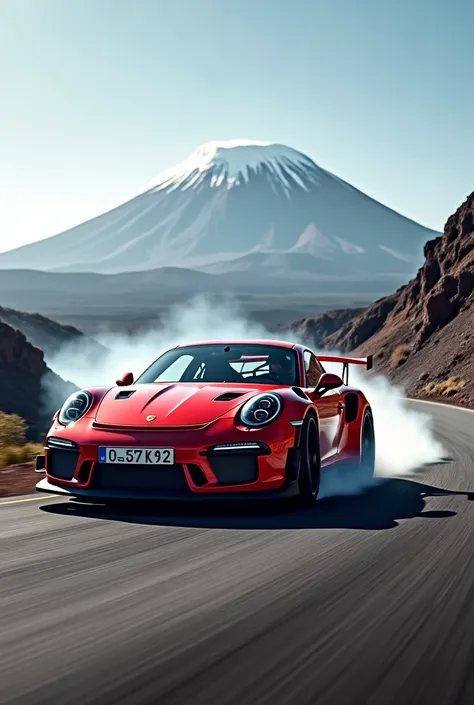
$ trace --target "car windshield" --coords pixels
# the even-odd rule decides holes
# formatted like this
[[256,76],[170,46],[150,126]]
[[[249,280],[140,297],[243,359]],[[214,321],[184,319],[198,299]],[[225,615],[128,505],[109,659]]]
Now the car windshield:
[[137,380],[137,384],[147,383],[174,382],[188,383],[193,382],[248,384],[262,384],[290,386],[298,384],[298,369],[296,353],[293,349],[273,345],[245,344],[230,345],[224,342],[220,344],[207,344],[178,348],[166,352],[151,365]]

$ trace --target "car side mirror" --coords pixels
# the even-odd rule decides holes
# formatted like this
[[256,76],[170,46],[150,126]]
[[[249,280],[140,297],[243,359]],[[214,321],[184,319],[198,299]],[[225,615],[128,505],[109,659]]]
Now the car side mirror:
[[116,380],[117,387],[118,386],[128,386],[133,384],[134,380],[134,376],[132,372],[127,372],[120,378]]
[[335,389],[340,387],[344,384],[342,379],[339,375],[332,373],[323,373],[315,389],[315,392],[321,395],[330,390]]

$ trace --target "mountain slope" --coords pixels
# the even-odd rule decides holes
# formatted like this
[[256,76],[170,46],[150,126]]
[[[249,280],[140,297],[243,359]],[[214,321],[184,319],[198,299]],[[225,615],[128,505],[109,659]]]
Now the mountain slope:
[[207,144],[199,148],[181,163],[154,179],[146,190],[115,209],[58,235],[0,255],[0,268],[13,268],[112,273],[175,266],[221,273],[238,272],[245,268],[258,269],[263,255],[277,256],[286,255],[286,269],[299,271],[301,259],[306,260],[306,271],[316,277],[332,272],[341,279],[349,275],[361,282],[374,275],[388,278],[379,290],[387,291],[415,273],[422,259],[422,244],[435,233],[389,209],[318,166],[307,156],[284,145],[238,141]]
[[[414,279],[393,294],[376,302],[348,321],[334,333],[324,337],[326,348],[350,352],[356,355],[375,354],[375,369],[387,373],[394,381],[403,385],[411,395],[450,398],[474,407],[474,192],[447,221],[443,235],[426,243],[424,250],[425,261]],[[295,322],[292,326],[301,326],[301,322]]]
[[284,325],[280,325],[277,330],[281,333],[290,333],[296,336],[299,340],[303,340],[312,345],[316,349],[325,349],[327,346],[327,340],[333,335],[346,326],[350,326],[351,322],[365,310],[361,308],[355,308],[351,309],[344,309],[322,312],[309,317],[305,317]]
[[77,343],[85,353],[90,355],[91,361],[98,355],[105,353],[105,348],[92,339],[87,337],[79,330],[72,326],[61,324],[37,313],[30,313],[0,306],[0,320],[23,333],[28,342],[42,350],[47,358],[52,358],[55,353],[66,344]]
[[49,369],[45,363],[43,351],[29,343],[20,331],[0,321],[0,410],[9,413],[16,413],[25,419],[29,426],[29,439],[38,441],[47,427],[54,412],[75,388],[71,383],[67,383]]
[[[184,305],[197,295],[220,300],[225,296],[238,301],[243,310],[268,326],[293,320],[295,316],[311,315],[316,310],[366,305],[391,288],[392,279],[373,276],[362,281],[325,275],[316,280],[304,268],[305,259],[301,254],[297,273],[287,271],[287,256],[272,259],[271,267],[261,261],[259,269],[251,267],[242,271],[211,274],[178,268],[168,268],[108,275],[92,273],[65,273],[28,270],[4,270],[0,272],[0,302],[6,307],[32,313],[38,312],[59,322],[71,324],[90,335],[112,328],[116,330],[134,330],[156,324],[158,317],[166,315],[171,305]],[[41,348],[43,341],[37,341]]]

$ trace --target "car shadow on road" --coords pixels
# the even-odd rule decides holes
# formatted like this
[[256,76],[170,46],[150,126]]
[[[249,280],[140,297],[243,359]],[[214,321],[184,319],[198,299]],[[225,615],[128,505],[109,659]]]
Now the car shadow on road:
[[453,517],[457,513],[451,510],[438,510],[424,511],[427,497],[463,497],[469,500],[474,499],[474,493],[451,491],[407,479],[386,479],[360,494],[349,496],[328,497],[318,501],[314,508],[306,510],[294,509],[288,503],[226,503],[221,505],[213,503],[185,504],[128,504],[118,509],[69,500],[65,502],[53,502],[40,506],[41,510],[50,514],[123,522],[146,525],[235,530],[270,530],[335,529],[340,528],[370,530],[384,530],[396,527],[400,520],[420,517],[428,520]]

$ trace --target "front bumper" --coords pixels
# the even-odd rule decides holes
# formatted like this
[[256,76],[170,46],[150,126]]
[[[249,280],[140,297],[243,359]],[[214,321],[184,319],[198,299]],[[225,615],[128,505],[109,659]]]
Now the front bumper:
[[[139,431],[104,431],[90,428],[80,437],[67,428],[51,428],[45,448],[45,467],[46,477],[37,484],[37,491],[101,500],[113,499],[174,500],[187,501],[209,499],[229,499],[291,496],[297,492],[296,483],[299,470],[298,430],[289,423],[275,424],[259,431],[257,441],[254,433],[237,432],[225,419],[206,431],[156,431],[152,433]],[[98,446],[173,447],[175,451],[175,466],[165,466],[106,464],[98,462]],[[212,452],[215,445],[242,444],[250,442],[261,446],[258,451],[224,449],[219,452]]]

